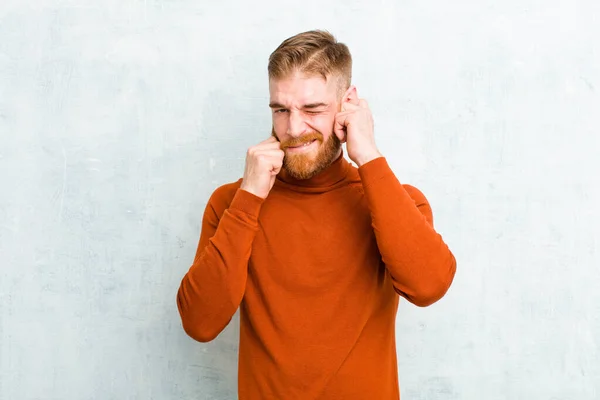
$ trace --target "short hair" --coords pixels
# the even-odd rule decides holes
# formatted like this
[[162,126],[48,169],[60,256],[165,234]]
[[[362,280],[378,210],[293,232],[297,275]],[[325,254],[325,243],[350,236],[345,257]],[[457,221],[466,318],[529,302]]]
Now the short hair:
[[343,91],[350,87],[352,72],[352,59],[349,49],[345,44],[338,42],[332,34],[323,30],[311,30],[293,36],[283,41],[269,57],[268,68],[269,79],[282,79],[296,72],[305,73],[311,75],[319,75],[327,80],[328,76],[336,76],[339,80],[338,90]]

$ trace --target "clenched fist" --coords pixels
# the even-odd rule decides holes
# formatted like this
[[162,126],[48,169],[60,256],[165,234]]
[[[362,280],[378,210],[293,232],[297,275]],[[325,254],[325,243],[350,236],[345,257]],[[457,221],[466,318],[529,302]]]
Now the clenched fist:
[[242,183],[240,188],[264,199],[267,197],[274,184],[277,175],[281,170],[285,153],[280,147],[280,143],[274,136],[248,149],[246,159],[245,169]]

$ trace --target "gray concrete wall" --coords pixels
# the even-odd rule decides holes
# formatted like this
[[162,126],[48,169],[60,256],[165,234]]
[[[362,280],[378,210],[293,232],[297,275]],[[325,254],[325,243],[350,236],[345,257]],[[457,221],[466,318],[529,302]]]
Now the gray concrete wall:
[[116,0],[94,1],[54,0],[1,0],[0,11],[0,398],[8,400],[61,399],[231,399],[236,398],[238,318],[213,343],[199,344],[184,336],[175,305],[175,293],[196,249],[202,212],[209,196],[216,186],[240,178],[246,149],[267,137],[270,131],[266,69],[267,55],[286,37],[311,28],[327,28],[350,46],[355,59],[354,82],[373,110],[378,145],[401,181],[419,187],[432,203],[437,227],[456,254],[459,268],[454,285],[443,301],[423,310],[402,302],[397,323],[399,378],[405,400],[441,399],[600,399],[600,61],[600,3],[595,0],[374,1],[286,2]]

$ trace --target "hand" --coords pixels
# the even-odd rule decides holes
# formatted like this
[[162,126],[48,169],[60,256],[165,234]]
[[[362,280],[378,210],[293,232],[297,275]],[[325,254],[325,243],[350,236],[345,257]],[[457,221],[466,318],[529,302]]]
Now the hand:
[[240,188],[264,199],[267,197],[274,184],[277,175],[281,170],[285,153],[280,148],[280,143],[274,136],[248,149],[246,159],[245,170],[242,183]]
[[374,126],[372,114],[365,99],[358,99],[356,87],[352,86],[346,92],[342,99],[341,112],[335,115],[334,132],[342,143],[346,143],[348,155],[359,167],[364,164],[374,159],[382,156],[376,146],[374,136]]

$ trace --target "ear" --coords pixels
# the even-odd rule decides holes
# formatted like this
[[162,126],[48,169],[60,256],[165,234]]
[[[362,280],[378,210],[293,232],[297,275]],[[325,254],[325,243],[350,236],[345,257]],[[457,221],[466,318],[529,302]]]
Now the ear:
[[341,100],[341,103],[348,102],[355,105],[359,105],[359,100],[356,87],[352,84],[345,92]]

